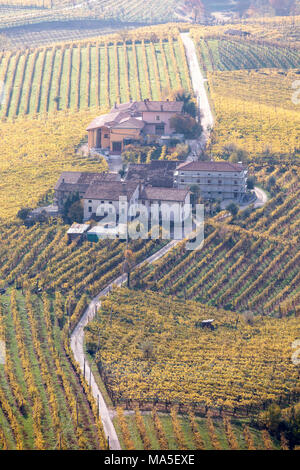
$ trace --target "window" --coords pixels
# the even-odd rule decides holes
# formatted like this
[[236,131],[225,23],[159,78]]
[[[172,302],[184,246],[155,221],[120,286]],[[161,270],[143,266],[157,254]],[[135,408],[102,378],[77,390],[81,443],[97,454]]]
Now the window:
[[108,139],[109,138],[109,134],[104,134],[104,138]]
[[92,203],[92,200],[87,201],[90,203]]
[[160,121],[160,116],[158,114],[156,117],[156,121]]
[[113,204],[113,202],[111,201],[109,201],[109,204]]
[[200,179],[197,179],[197,183],[200,183]]
[[92,213],[92,208],[91,205],[88,209],[89,213]]
[[101,204],[104,204],[104,201],[101,201]]
[[218,184],[221,185],[222,184],[222,180],[218,180]]
[[234,183],[236,185],[239,183],[235,180]]
[[208,181],[208,184],[212,183],[211,182],[210,178]]
[[184,183],[184,179],[181,179],[180,182],[183,183]]

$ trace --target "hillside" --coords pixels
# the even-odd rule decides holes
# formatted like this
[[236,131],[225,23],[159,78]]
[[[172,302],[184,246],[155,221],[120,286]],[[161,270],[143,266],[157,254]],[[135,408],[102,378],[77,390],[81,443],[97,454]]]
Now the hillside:
[[[299,369],[291,360],[292,344],[299,336],[300,293],[299,272],[299,147],[300,124],[298,106],[292,99],[293,83],[300,81],[299,16],[269,18],[251,18],[225,25],[204,26],[173,23],[86,37],[65,41],[49,36],[45,46],[22,43],[22,35],[17,36],[20,46],[0,50],[0,79],[3,83],[0,116],[0,198],[0,339],[6,345],[7,363],[0,366],[0,449],[105,449],[107,445],[87,373],[84,378],[71,352],[70,336],[92,300],[124,271],[124,253],[132,251],[134,258],[130,289],[112,289],[100,306],[93,302],[86,316],[99,312],[86,329],[85,342],[86,354],[124,449],[209,449],[288,449],[286,434],[276,433],[261,420],[261,413],[274,403],[286,408],[299,402]],[[194,42],[216,122],[202,159],[244,161],[248,165],[251,182],[266,192],[267,202],[260,207],[245,206],[235,214],[220,209],[216,201],[206,201],[205,243],[200,251],[187,251],[183,240],[151,265],[143,262],[168,244],[168,240],[102,240],[95,244],[87,241],[68,243],[66,233],[69,227],[60,219],[50,219],[27,227],[16,217],[21,208],[50,204],[53,200],[53,188],[62,170],[105,172],[109,168],[103,156],[86,156],[83,148],[87,141],[86,128],[90,121],[119,103],[144,99],[161,100],[177,89],[192,90],[189,65],[180,33],[189,29]],[[110,14],[129,22],[148,22],[176,20],[174,2],[142,2],[130,0],[125,11],[122,3],[109,1],[104,6],[115,5]],[[69,2],[26,2],[18,5],[0,6],[1,17],[13,22],[51,20],[54,9],[69,8]],[[78,3],[77,20],[90,5],[87,16],[94,16],[94,1]],[[214,319],[216,330],[201,329],[201,320]],[[157,155],[166,156],[168,148],[157,148]],[[140,160],[137,151],[132,160]]]
[[[298,321],[294,316],[282,319],[256,317],[250,325],[236,313],[228,312],[192,302],[185,302],[149,292],[135,293],[122,289],[112,293],[109,299],[103,302],[96,321],[87,326],[86,345],[88,350],[97,351],[98,332],[101,338],[100,345],[96,359],[109,393],[115,403],[139,402],[140,406],[155,403],[163,409],[165,402],[180,405],[183,412],[184,407],[192,406],[195,411],[212,410],[234,411],[240,414],[247,414],[261,408],[263,403],[280,397],[282,401],[297,389],[297,370],[290,361],[290,347],[293,337],[299,333]],[[214,318],[217,329],[213,332],[201,329],[200,323],[208,318]],[[276,371],[272,361],[276,357]]]

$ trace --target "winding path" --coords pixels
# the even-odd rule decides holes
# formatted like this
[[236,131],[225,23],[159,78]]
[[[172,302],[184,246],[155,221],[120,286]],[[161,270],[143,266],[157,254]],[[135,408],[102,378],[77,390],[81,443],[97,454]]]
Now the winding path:
[[[84,350],[84,327],[95,317],[97,310],[101,304],[101,299],[108,294],[113,286],[121,286],[127,279],[127,275],[121,275],[113,281],[92,300],[81,319],[75,328],[71,336],[71,348],[73,352],[75,360],[79,363],[81,369],[90,384],[92,393],[97,402],[99,399],[99,411],[106,437],[109,438],[110,450],[121,450],[120,443],[111,418],[109,410],[101,393],[88,363],[85,359]],[[214,123],[213,116],[205,87],[205,80],[201,72],[194,43],[188,33],[182,33],[181,35],[186,51],[188,63],[190,68],[192,83],[197,99],[201,115],[201,121],[203,128],[203,133],[196,145],[196,150],[200,150],[205,148],[212,127]],[[178,240],[174,240],[156,253],[145,260],[149,265],[162,257],[178,243]]]
[[[105,434],[109,440],[110,450],[121,450],[121,448],[118,437],[111,419],[109,410],[101,393],[88,363],[85,359],[84,350],[84,327],[94,318],[97,311],[101,304],[101,299],[108,294],[113,286],[121,286],[127,279],[127,274],[121,275],[113,281],[94,298],[89,305],[81,319],[75,328],[71,336],[71,348],[73,352],[75,360],[79,363],[81,369],[91,386],[92,393],[96,401],[99,399],[99,411]],[[177,244],[180,240],[174,240],[144,261],[150,264],[154,262],[163,256]]]

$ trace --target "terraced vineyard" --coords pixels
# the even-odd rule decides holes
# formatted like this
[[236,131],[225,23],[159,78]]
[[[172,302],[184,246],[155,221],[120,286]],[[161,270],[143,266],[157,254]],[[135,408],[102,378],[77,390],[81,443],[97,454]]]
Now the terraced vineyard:
[[125,102],[131,99],[161,99],[162,89],[178,88],[183,87],[189,89],[191,85],[183,46],[180,38],[170,37],[166,39],[154,40],[139,40],[129,44],[117,40],[113,43],[104,41],[87,43],[75,43],[23,52],[2,54],[0,65],[0,75],[6,87],[6,98],[1,110],[1,115],[9,117],[54,111],[64,109],[85,109],[91,107],[99,107],[108,108],[116,102]]
[[[28,229],[17,224],[4,224],[1,230],[1,266],[0,270],[1,286],[14,285],[32,290],[40,289],[52,295],[58,290],[65,296],[69,294],[77,297],[85,294],[86,301],[88,296],[94,296],[104,286],[122,272],[122,266],[124,255],[125,243],[118,240],[103,240],[98,243],[68,244],[66,234],[67,226],[58,223],[49,225],[50,226],[37,224]],[[158,240],[135,240],[130,246],[134,252],[137,263],[163,246],[166,242]]]
[[299,270],[299,236],[298,231],[300,211],[299,175],[297,167],[292,170],[282,172],[278,183],[284,185],[283,191],[269,201],[266,206],[253,212],[246,218],[242,215],[231,223],[222,223],[218,221],[218,216],[208,222],[204,247],[200,251],[186,252],[183,245],[175,248],[151,270],[136,273],[137,285],[185,298],[198,300],[206,304],[241,311],[249,310],[266,315],[276,312],[280,315],[299,313],[300,309]]
[[[79,366],[74,362],[68,336],[82,315],[90,298],[122,272],[125,244],[118,241],[105,241],[93,244],[87,243],[79,246],[75,243],[67,245],[66,226],[52,224],[48,226],[36,225],[30,229],[14,224],[1,226],[1,261],[0,286],[9,289],[0,299],[0,339],[6,343],[6,362],[4,367],[0,365],[0,399],[2,407],[0,413],[0,448],[45,449],[94,449],[98,448],[105,449],[107,445],[98,416],[98,411],[90,392],[88,382],[81,376]],[[164,245],[160,242],[140,240],[129,245],[135,255],[136,262],[141,261]]]

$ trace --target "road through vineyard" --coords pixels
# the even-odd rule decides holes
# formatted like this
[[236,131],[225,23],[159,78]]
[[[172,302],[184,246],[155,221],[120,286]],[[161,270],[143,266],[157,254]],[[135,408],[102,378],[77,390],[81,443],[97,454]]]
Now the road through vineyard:
[[[93,299],[79,322],[73,332],[71,338],[71,346],[75,359],[79,364],[87,379],[90,384],[93,396],[94,396],[95,400],[99,400],[99,411],[105,434],[109,440],[110,450],[120,450],[121,448],[119,441],[106,404],[88,364],[86,363],[84,353],[84,328],[94,317],[98,308],[100,307],[100,299],[108,294],[113,286],[121,286],[126,280],[126,275],[122,275],[113,281]],[[146,263],[150,264],[156,261],[162,257],[176,245],[178,241],[174,240],[146,260]]]
[[[113,285],[120,286],[126,281],[126,275],[121,275],[93,299],[82,318],[76,327],[71,337],[71,346],[76,360],[88,379],[95,399],[99,401],[99,410],[104,429],[105,435],[109,438],[110,448],[114,450],[121,449],[120,444],[106,405],[103,397],[88,364],[85,363],[84,350],[84,328],[94,317],[100,305],[99,300],[108,293]],[[205,147],[209,134],[209,128],[213,126],[213,117],[209,102],[205,88],[204,81],[199,65],[194,44],[190,37],[186,33],[181,35],[185,47],[193,85],[195,93],[198,99],[199,106],[202,117],[202,124],[204,130],[200,145]],[[150,264],[162,257],[177,244],[177,241],[172,241],[165,247],[158,252],[147,259],[147,263]]]
[[187,60],[189,65],[192,83],[194,90],[194,92],[197,98],[200,112],[201,116],[201,123],[203,127],[203,132],[201,138],[199,142],[202,148],[204,148],[207,142],[212,128],[214,124],[214,120],[211,108],[205,86],[205,80],[201,71],[198,60],[195,45],[189,34],[190,33],[181,33],[181,37],[186,51]]

